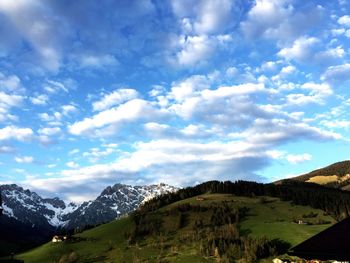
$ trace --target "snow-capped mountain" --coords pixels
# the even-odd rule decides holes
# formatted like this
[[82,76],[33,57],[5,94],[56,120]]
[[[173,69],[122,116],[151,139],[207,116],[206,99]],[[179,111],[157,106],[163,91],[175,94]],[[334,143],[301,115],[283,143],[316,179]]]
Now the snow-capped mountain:
[[48,228],[64,227],[68,229],[107,222],[124,215],[136,209],[141,203],[161,194],[176,191],[177,188],[164,184],[144,186],[134,186],[119,184],[107,187],[95,200],[85,202],[79,205],[72,203],[66,203],[58,198],[42,198],[37,194],[13,184],[11,185],[1,185],[0,189],[2,196],[3,214],[8,217],[14,218],[23,223]]
[[79,208],[72,212],[68,223],[67,224],[67,228],[75,228],[84,225],[92,225],[110,221],[114,219],[129,213],[129,212],[133,211],[142,203],[158,195],[170,192],[174,192],[178,188],[164,184],[144,186],[134,186],[119,184],[115,184],[114,186],[110,186],[103,190],[101,194],[93,201],[85,202],[79,206]]
[[22,188],[14,184],[9,185],[1,185],[0,188],[2,196],[3,215],[14,218],[23,223],[48,228],[61,226],[67,223],[62,219],[79,207],[73,203],[67,204],[58,198],[43,198],[34,192]]

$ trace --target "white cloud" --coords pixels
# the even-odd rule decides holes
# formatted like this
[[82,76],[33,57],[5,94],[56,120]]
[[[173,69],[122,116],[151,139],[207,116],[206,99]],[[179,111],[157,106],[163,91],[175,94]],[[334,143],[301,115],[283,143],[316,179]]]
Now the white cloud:
[[61,129],[62,128],[56,127],[45,127],[47,128],[42,128],[38,130],[38,132],[40,135],[49,136],[53,136],[58,135],[62,132]]
[[349,15],[345,15],[343,16],[338,19],[338,23],[341,25],[348,27],[350,27],[350,17]]
[[290,42],[301,36],[311,27],[318,24],[322,17],[324,8],[320,5],[309,5],[308,7],[304,6],[304,8],[295,8],[294,1],[286,0],[257,0],[247,15],[247,20],[240,22],[241,29],[247,38],[255,40],[260,37],[263,37],[277,40],[279,46]]
[[289,154],[286,156],[286,160],[290,163],[292,164],[296,164],[304,162],[309,161],[313,158],[312,157],[310,154],[304,153],[305,154],[295,155]]
[[227,67],[226,74],[227,76],[232,78],[233,77],[237,75],[238,73],[238,69],[235,67],[229,67],[228,69]]
[[180,102],[183,101],[188,98],[192,97],[202,90],[207,89],[210,87],[210,81],[206,76],[200,75],[194,75],[178,83],[174,83],[173,88],[172,86],[171,91],[168,96],[170,98]]
[[75,155],[80,152],[80,150],[76,148],[77,149],[74,149],[68,152],[68,154],[69,156],[74,155]]
[[94,112],[95,111],[100,111],[105,110],[113,106],[115,106],[125,102],[126,101],[130,100],[135,99],[138,97],[138,93],[136,90],[132,89],[118,89],[109,94],[105,94],[101,100],[97,101],[92,104]]
[[7,109],[11,108],[12,107],[16,107],[20,106],[24,98],[23,96],[17,95],[10,95],[0,91],[0,107]]
[[54,126],[60,126],[62,125],[61,120],[63,116],[60,112],[57,111],[50,115],[47,113],[39,113],[38,115],[39,119],[43,121],[48,123],[49,125]]
[[45,15],[49,13],[46,6],[38,2],[32,2],[24,0],[20,0],[13,3],[13,1],[4,0],[0,2],[0,11],[5,13],[23,39],[28,42],[31,47],[36,51],[36,55],[39,59],[39,63],[48,70],[55,72],[59,69],[61,61],[61,57],[59,49],[58,41],[60,35],[66,34],[64,30],[59,29],[64,27],[64,25],[58,23],[57,19],[49,18]]
[[[245,84],[226,87],[219,87],[216,89],[206,89],[189,92],[187,89],[188,94],[177,99],[178,103],[173,103],[169,108],[171,111],[185,119],[196,118],[214,123],[219,123],[223,124],[234,123],[238,125],[243,121],[251,118],[257,110],[257,106],[249,100],[248,95],[260,93],[269,92],[262,83],[255,84],[251,83],[245,83]],[[171,94],[174,93],[173,89]]]
[[11,147],[12,146],[0,145],[0,153],[13,153],[15,150],[15,148]]
[[52,80],[48,80],[46,84],[44,86],[44,90],[52,94],[57,93],[62,91],[66,93],[68,93],[68,89],[69,90],[64,83],[57,81]]
[[285,143],[290,141],[305,140],[314,140],[318,141],[333,140],[341,139],[343,137],[337,133],[324,130],[309,125],[305,123],[290,120],[282,119],[255,119],[253,125],[249,128],[243,132],[239,134],[236,137],[241,139],[244,138],[250,143],[257,146],[262,145],[269,146],[269,147]]
[[289,1],[281,0],[273,1],[267,0],[257,0],[252,8],[248,13],[247,20],[241,23],[241,27],[246,36],[250,38],[263,35],[268,33],[273,28],[278,28],[282,23],[285,20],[291,15],[293,8],[289,5]]
[[303,90],[308,91],[310,93],[306,95],[302,93],[296,93],[288,94],[286,97],[287,101],[289,104],[300,105],[304,105],[312,103],[320,104],[324,104],[327,98],[333,94],[333,92],[331,88],[328,84],[324,83],[320,84],[309,82],[310,83],[305,83],[299,87]]
[[21,87],[21,82],[18,76],[14,75],[11,75],[7,76],[0,72],[0,90],[8,91],[12,92],[20,89]]
[[105,149],[101,149],[96,147],[97,148],[93,148],[89,149],[89,151],[82,153],[82,156],[89,158],[89,161],[92,162],[96,162],[103,158],[108,156],[116,152],[117,150],[116,151],[115,147],[106,147]]
[[32,97],[30,98],[31,102],[35,105],[46,105],[48,100],[49,99],[47,95],[43,94],[39,95],[35,97]]
[[213,0],[195,1],[191,1],[171,0],[173,11],[179,19],[181,25],[184,32],[191,33],[199,35],[218,34],[225,31],[225,30],[230,24],[230,20],[234,6],[234,2],[227,0]]
[[78,164],[73,161],[69,161],[71,162],[67,162],[66,165],[66,166],[70,168],[75,169],[79,168],[79,164]]
[[321,77],[322,80],[332,83],[336,83],[346,81],[350,78],[350,64],[348,63],[340,65],[327,67],[327,69]]
[[174,0],[171,2],[174,13],[178,19],[181,31],[176,35],[171,35],[169,43],[169,49],[167,52],[167,60],[173,65],[183,67],[198,67],[206,64],[208,59],[217,51],[227,43],[232,41],[231,35],[225,34],[227,28],[231,27],[234,23],[231,16],[237,13],[235,6],[236,4],[228,0],[215,0],[193,1],[182,1]]
[[198,64],[205,63],[206,59],[208,59],[212,53],[215,49],[216,43],[214,38],[211,38],[205,35],[199,36],[188,36],[190,37],[181,36],[178,40],[178,44],[180,47],[180,51],[177,52],[175,56],[175,63],[181,66],[185,66],[186,67],[190,66],[194,66]]
[[157,110],[147,101],[139,99],[134,99],[122,104],[117,107],[106,110],[99,113],[90,118],[86,118],[69,126],[69,132],[74,135],[81,135],[94,136],[99,129],[103,128],[106,130],[112,126],[116,128],[124,123],[132,122],[137,120],[144,119],[155,118],[163,113]]
[[316,44],[319,43],[319,39],[318,39],[314,37],[304,37],[304,36],[295,40],[292,46],[291,47],[287,47],[280,50],[277,55],[284,58],[288,60],[305,61],[313,55],[312,51]]
[[0,141],[6,140],[10,140],[27,141],[32,139],[33,137],[33,131],[29,128],[19,128],[15,126],[7,126],[7,127],[0,129]]
[[328,128],[333,128],[337,129],[344,128],[349,128],[350,126],[350,121],[346,120],[323,120],[319,123],[322,125]]
[[144,125],[146,130],[152,133],[160,133],[168,130],[172,128],[169,125],[165,124],[161,124],[154,122],[149,122]]
[[281,160],[285,160],[291,164],[295,164],[302,163],[308,161],[309,161],[313,158],[312,157],[311,155],[307,153],[301,154],[289,154],[285,151],[274,150],[270,150],[266,152],[267,155],[274,159]]
[[[70,189],[85,186],[93,193],[98,194],[96,184],[111,184],[116,181],[127,183],[138,184],[139,180],[143,183],[149,183],[166,182],[173,185],[185,185],[217,178],[233,180],[232,175],[237,176],[234,178],[246,178],[259,177],[253,173],[265,163],[258,160],[255,162],[252,161],[260,154],[258,149],[252,145],[248,145],[240,142],[229,142],[225,143],[216,141],[209,143],[198,143],[176,140],[156,140],[145,143],[139,143],[135,144],[135,152],[127,155],[112,163],[106,164],[97,164],[79,168],[73,163],[68,164],[74,168],[68,170],[64,170],[59,178],[35,179],[25,182],[36,189],[47,190],[54,192],[66,192]],[[142,180],[138,175],[141,172],[146,174]],[[88,187],[92,183],[93,187]]]
[[34,162],[34,158],[31,156],[25,156],[19,157],[17,156],[14,158],[17,163],[25,163],[27,164],[32,163]]
[[278,66],[278,62],[272,61],[266,61],[268,62],[264,62],[261,66],[259,70],[260,71],[274,71],[276,70]]
[[79,66],[83,68],[102,68],[108,66],[112,66],[119,65],[119,64],[118,60],[112,55],[108,54],[92,55],[94,54],[83,54],[78,57],[79,62]]
[[66,105],[61,106],[62,110],[62,114],[66,116],[69,116],[70,113],[73,113],[78,111],[77,107],[76,107],[73,105],[68,104]]
[[230,18],[230,12],[234,2],[227,0],[207,0],[202,2],[199,9],[197,14],[197,18],[193,25],[193,28],[197,34],[210,34],[214,33],[223,32],[227,26]]
[[283,67],[280,72],[280,74],[284,75],[288,75],[293,73],[296,72],[297,69],[293,66],[292,65],[288,65],[288,66]]

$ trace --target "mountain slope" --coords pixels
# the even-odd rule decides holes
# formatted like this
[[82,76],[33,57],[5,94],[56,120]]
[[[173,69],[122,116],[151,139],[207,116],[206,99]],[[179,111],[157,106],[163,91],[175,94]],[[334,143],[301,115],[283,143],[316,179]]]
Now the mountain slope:
[[134,186],[119,184],[115,184],[114,186],[110,186],[103,190],[101,194],[93,201],[85,202],[78,207],[77,209],[67,216],[68,224],[65,226],[70,229],[87,225],[94,225],[107,222],[131,212],[138,208],[141,203],[159,195],[179,190],[177,188],[164,184],[144,186]]
[[295,180],[303,182],[310,182],[341,189],[346,190],[350,190],[350,161],[348,160],[346,161],[338,162],[325,167],[313,171],[306,174],[291,178],[291,180]]
[[[329,216],[325,216],[322,211],[304,206],[293,206],[288,202],[282,201],[277,198],[266,197],[262,203],[261,198],[241,197],[225,194],[207,194],[199,196],[202,198],[194,197],[176,202],[152,212],[120,219],[84,232],[76,236],[76,241],[59,244],[49,243],[17,257],[28,262],[45,262],[73,258],[79,262],[140,262],[147,261],[154,262],[158,261],[163,262],[216,262],[218,257],[224,258],[225,254],[217,249],[204,248],[212,239],[224,234],[227,238],[231,235],[235,236],[236,240],[245,240],[247,246],[253,242],[266,242],[263,244],[272,244],[261,236],[266,236],[272,240],[279,237],[282,241],[272,241],[281,246],[278,251],[285,251],[288,243],[293,245],[321,231],[335,221]],[[240,224],[243,235],[236,232],[228,233],[235,228],[234,218],[232,222],[218,222],[228,214],[236,213],[237,209],[241,209],[241,213],[246,213]],[[293,223],[293,221],[311,213],[317,216],[305,220],[316,223],[320,219],[329,224],[322,224],[310,225]],[[159,227],[147,230],[146,226],[150,226],[159,220],[161,221]],[[139,219],[143,222],[135,233],[135,224]],[[241,252],[234,255],[238,258],[248,256],[248,254],[237,255]],[[215,246],[219,247],[219,243]]]
[[3,212],[4,216],[13,218],[25,224],[36,226],[41,228],[52,229],[64,225],[69,219],[63,218],[79,207],[73,203],[67,204],[58,198],[43,198],[34,192],[22,188],[14,184],[10,185],[1,185],[0,190],[2,194],[3,204]]

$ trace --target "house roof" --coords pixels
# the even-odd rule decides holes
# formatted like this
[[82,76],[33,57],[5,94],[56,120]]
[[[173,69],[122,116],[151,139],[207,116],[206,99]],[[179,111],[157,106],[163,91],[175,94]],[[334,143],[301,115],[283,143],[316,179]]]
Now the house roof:
[[294,247],[288,252],[288,254],[300,257],[306,259],[333,260],[350,260],[350,217],[349,217],[330,227],[316,235]]

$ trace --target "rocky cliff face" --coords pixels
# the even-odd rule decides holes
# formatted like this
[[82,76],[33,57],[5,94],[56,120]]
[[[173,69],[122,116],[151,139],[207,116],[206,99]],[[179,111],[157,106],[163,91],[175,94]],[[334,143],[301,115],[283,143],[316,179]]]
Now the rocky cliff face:
[[71,229],[88,225],[94,225],[110,221],[133,211],[143,202],[151,198],[164,193],[176,191],[177,188],[164,184],[143,186],[133,186],[120,184],[116,184],[108,187],[94,200],[82,203],[83,204],[66,203],[58,198],[42,198],[37,194],[13,184],[11,185],[0,185],[0,191],[2,192],[3,206],[3,214],[8,217],[13,218],[23,223],[37,227],[50,229],[60,227]]

